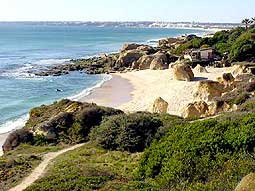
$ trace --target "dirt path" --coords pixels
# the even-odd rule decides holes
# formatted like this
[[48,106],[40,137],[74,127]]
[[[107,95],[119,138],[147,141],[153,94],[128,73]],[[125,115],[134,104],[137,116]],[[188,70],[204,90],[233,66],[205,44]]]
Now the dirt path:
[[42,162],[34,169],[30,175],[23,180],[20,184],[13,188],[8,191],[22,191],[26,189],[26,188],[30,186],[45,173],[45,170],[50,162],[57,157],[62,154],[80,147],[84,145],[85,144],[80,144],[67,148],[57,152],[52,152],[45,155]]

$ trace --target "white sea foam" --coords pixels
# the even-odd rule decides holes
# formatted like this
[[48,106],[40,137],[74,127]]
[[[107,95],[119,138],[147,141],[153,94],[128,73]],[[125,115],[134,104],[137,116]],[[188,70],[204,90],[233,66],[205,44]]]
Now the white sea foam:
[[112,78],[112,76],[110,75],[105,75],[107,74],[103,75],[103,78],[99,83],[92,87],[84,89],[83,91],[78,94],[77,94],[73,96],[68,97],[68,99],[75,101],[79,101],[80,100],[84,97],[90,95],[94,89],[99,88],[107,81],[111,80]]
[[70,59],[43,59],[41,60],[40,60],[33,62],[33,64],[38,65],[48,66],[49,65],[55,65],[64,64],[70,62]]
[[11,70],[7,70],[5,71],[1,74],[0,75],[6,77],[11,77],[17,79],[26,79],[41,80],[45,78],[43,78],[35,75],[34,72],[42,69],[45,67],[52,65],[57,65],[64,64],[70,62],[70,59],[45,59],[43,60],[39,60],[32,63],[27,63],[23,65],[22,66]]
[[7,132],[11,132],[13,130],[19,129],[25,126],[25,124],[29,117],[28,113],[27,115],[22,116],[19,118],[8,121],[3,124],[0,125],[0,134],[7,133]]

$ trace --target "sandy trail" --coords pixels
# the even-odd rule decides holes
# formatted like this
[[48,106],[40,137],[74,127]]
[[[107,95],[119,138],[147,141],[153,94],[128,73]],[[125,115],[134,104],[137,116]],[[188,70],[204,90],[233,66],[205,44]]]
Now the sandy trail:
[[51,161],[57,157],[62,154],[80,147],[84,145],[85,144],[80,144],[67,148],[57,152],[52,152],[45,155],[42,162],[33,170],[31,174],[27,177],[19,184],[13,188],[8,191],[22,191],[26,189],[26,188],[30,186],[44,174],[47,167]]

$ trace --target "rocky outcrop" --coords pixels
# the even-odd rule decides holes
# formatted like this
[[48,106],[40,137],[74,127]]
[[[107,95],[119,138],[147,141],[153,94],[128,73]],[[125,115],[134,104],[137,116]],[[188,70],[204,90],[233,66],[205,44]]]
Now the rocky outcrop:
[[218,114],[219,113],[223,112],[227,112],[231,110],[231,105],[224,101],[215,101],[209,105],[208,116],[213,116]]
[[235,191],[254,191],[255,189],[255,173],[251,173],[249,174],[243,178],[236,188],[235,187]]
[[116,65],[119,67],[131,67],[133,63],[140,59],[144,54],[145,56],[145,53],[141,51],[137,50],[130,50],[120,53],[120,55],[117,61]]
[[194,98],[197,100],[202,100],[208,102],[213,100],[213,98],[217,97],[221,97],[221,96],[225,90],[224,85],[218,82],[214,81],[206,80],[208,81],[200,81],[197,86],[195,91]]
[[167,113],[168,109],[168,104],[165,100],[160,97],[156,99],[153,104],[152,112],[155,113]]
[[156,70],[160,70],[167,69],[169,67],[168,64],[168,59],[165,53],[157,52],[157,53],[150,55],[144,55],[138,60],[132,64],[132,69],[137,69],[142,70],[147,69]]
[[198,73],[208,73],[207,69],[204,67],[198,64],[194,69],[194,71],[196,71]]
[[15,131],[11,133],[10,133],[2,147],[2,148],[4,152],[5,153],[12,150],[18,146],[23,143],[33,143],[33,134],[27,130],[23,129],[20,129]]
[[114,115],[122,114],[123,112],[119,110],[111,108],[97,106],[96,104],[84,103],[67,100],[63,100],[47,106],[44,105],[40,107],[35,108],[30,111],[30,116],[24,128],[16,131],[10,134],[3,146],[4,152],[7,152],[13,149],[22,143],[26,143],[36,141],[35,136],[49,143],[69,143],[71,144],[83,142],[88,139],[88,135],[91,129],[95,126],[99,125],[103,118]]
[[154,58],[154,56],[152,55],[145,55],[143,56],[137,61],[132,64],[132,69],[137,69],[142,70],[149,69],[152,61]]
[[234,70],[233,68],[232,74],[235,76],[242,74],[251,74],[255,75],[255,63],[242,63],[234,65]]
[[232,84],[235,80],[235,79],[231,73],[224,73],[221,77],[217,78],[217,81],[220,83],[224,84],[225,87],[231,86]]
[[166,62],[168,62],[166,54],[159,52],[153,55],[153,59],[150,65],[150,69],[153,70],[161,70],[169,68],[168,67],[168,63]]
[[192,81],[194,77],[194,74],[191,68],[188,64],[184,63],[179,63],[181,64],[175,64],[173,67],[174,80],[175,79],[181,81]]
[[176,38],[167,38],[165,39],[160,39],[158,42],[158,46],[164,48],[174,48],[174,44],[180,41]]
[[36,135],[43,135],[48,140],[52,140],[57,139],[60,129],[63,129],[67,127],[71,127],[71,126],[74,121],[74,117],[72,113],[66,112],[61,112],[55,116],[53,116],[47,120],[41,123],[36,125],[37,126],[32,127],[32,132]]
[[120,51],[122,53],[130,50],[134,50],[141,51],[147,54],[151,54],[155,52],[155,50],[152,46],[146,45],[144,45],[132,43],[130,44],[124,44]]
[[208,113],[209,108],[207,103],[203,101],[199,101],[197,102],[191,103],[189,104],[184,108],[183,115],[184,118],[192,118],[190,119],[205,117],[207,116],[207,111]]
[[121,49],[120,52],[124,52],[129,50],[133,50],[137,49],[140,45],[139,44],[131,43],[129,44],[124,44]]

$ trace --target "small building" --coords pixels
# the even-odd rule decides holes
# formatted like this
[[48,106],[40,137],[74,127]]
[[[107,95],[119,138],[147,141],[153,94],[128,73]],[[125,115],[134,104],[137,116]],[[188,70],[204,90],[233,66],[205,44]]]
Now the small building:
[[212,48],[201,48],[203,49],[190,50],[184,54],[184,58],[187,59],[188,59],[192,62],[201,61],[214,61],[215,57],[216,57],[215,52],[216,51]]

